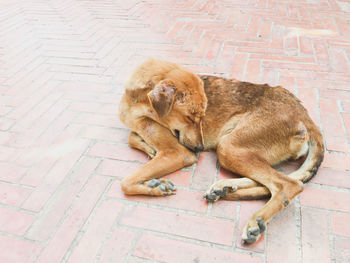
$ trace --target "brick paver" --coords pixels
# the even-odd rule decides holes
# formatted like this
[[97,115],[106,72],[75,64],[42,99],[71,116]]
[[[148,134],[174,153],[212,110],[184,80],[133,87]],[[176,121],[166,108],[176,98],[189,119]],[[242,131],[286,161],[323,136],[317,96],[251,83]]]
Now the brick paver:
[[[0,259],[0,263],[61,262],[273,262],[332,262],[341,263],[350,261],[350,3],[346,0],[304,0],[288,1],[266,0],[187,0],[154,0],[150,1],[134,0],[26,0],[0,0]],[[161,198],[124,196],[120,188],[120,180],[149,160],[144,154],[127,146],[128,129],[118,120],[116,115],[126,76],[148,56],[180,63],[198,73],[210,74],[275,85],[282,85],[300,98],[323,133],[327,147],[324,161],[317,176],[305,187],[305,191],[270,223],[262,239],[254,245],[242,245],[240,236],[243,225],[251,213],[263,205],[265,201],[220,202],[208,205],[202,198],[203,191],[213,182],[233,175],[218,166],[215,152],[203,153],[198,156],[198,162],[192,166],[167,176],[179,187],[177,195]],[[297,164],[283,165],[278,168],[287,172],[294,170]]]

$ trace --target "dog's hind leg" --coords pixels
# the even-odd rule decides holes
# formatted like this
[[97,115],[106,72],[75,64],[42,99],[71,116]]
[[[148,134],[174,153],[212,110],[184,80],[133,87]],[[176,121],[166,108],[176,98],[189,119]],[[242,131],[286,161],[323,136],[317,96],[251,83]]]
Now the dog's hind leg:
[[256,182],[248,178],[236,178],[234,179],[223,179],[218,181],[211,186],[210,186],[205,195],[206,199],[211,202],[216,201],[221,198],[227,200],[251,200],[262,199],[266,198],[270,196],[270,192],[267,188]]
[[[250,243],[255,242],[266,228],[266,223],[277,213],[289,204],[294,197],[302,191],[304,185],[300,181],[290,178],[285,175],[280,173],[271,167],[269,163],[261,156],[253,152],[252,149],[247,149],[235,146],[234,137],[232,137],[220,144],[217,151],[220,164],[225,168],[243,176],[247,177],[265,186],[271,194],[271,199],[258,211],[249,219],[243,231],[242,238],[245,242]],[[254,188],[243,189],[245,192],[250,191],[254,192],[263,191],[262,188],[255,189]]]

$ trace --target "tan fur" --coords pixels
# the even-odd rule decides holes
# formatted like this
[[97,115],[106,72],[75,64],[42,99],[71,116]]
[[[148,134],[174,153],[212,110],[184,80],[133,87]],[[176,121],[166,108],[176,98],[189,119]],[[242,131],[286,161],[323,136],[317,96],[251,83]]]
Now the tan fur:
[[[171,182],[164,180],[159,181],[154,179],[194,163],[196,159],[193,151],[215,149],[221,166],[247,178],[219,181],[209,188],[206,194],[207,201],[215,201],[221,198],[232,200],[255,199],[271,197],[267,204],[249,219],[243,231],[243,240],[249,243],[256,241],[265,229],[265,224],[279,211],[289,204],[292,199],[303,190],[303,182],[308,181],[316,172],[323,158],[324,147],[321,134],[296,97],[281,87],[273,87],[210,76],[198,76],[177,64],[153,59],[148,59],[132,75],[126,85],[126,90],[121,102],[119,113],[120,118],[131,130],[129,141],[130,146],[144,151],[153,159],[134,173],[123,180],[121,184],[123,191],[128,194],[163,195],[174,194],[174,188]],[[300,169],[288,176],[278,172],[271,166],[289,159],[297,159],[307,153],[307,157]]]

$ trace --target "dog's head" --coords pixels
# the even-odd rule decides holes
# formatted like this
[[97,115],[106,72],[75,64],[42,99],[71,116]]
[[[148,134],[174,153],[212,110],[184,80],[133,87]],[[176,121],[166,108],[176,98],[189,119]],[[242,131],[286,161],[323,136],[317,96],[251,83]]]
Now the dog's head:
[[195,151],[203,150],[204,145],[202,127],[202,120],[205,115],[205,112],[207,104],[207,99],[205,95],[203,84],[199,77],[188,71],[179,70],[174,72],[165,79],[158,82],[148,94],[149,101],[153,109],[156,113],[159,121],[162,125],[170,129],[174,136],[176,136],[181,144]]

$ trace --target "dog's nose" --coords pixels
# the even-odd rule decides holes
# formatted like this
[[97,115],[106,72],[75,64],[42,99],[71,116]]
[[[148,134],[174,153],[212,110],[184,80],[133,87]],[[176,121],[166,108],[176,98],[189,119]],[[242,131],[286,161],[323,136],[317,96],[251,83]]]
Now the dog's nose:
[[203,151],[204,147],[202,146],[197,146],[199,147],[195,147],[194,149],[196,152]]

